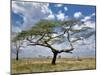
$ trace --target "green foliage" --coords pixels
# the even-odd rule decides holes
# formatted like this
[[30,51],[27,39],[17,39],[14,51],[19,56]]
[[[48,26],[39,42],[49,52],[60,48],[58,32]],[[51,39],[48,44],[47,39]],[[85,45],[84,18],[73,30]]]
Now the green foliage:
[[52,21],[46,20],[43,20],[39,21],[36,25],[37,27],[46,28],[52,28],[60,25],[62,23],[58,21]]
[[28,35],[27,31],[21,31],[23,32],[18,33],[14,39],[12,41],[14,42],[20,40],[24,40],[27,35],[28,37]]
[[79,21],[81,20],[75,19],[69,19],[71,20],[64,21],[63,20],[62,25],[69,26],[74,26],[76,24],[81,24],[83,23]]
[[40,21],[34,26],[29,30],[28,31],[29,33],[27,34],[34,35],[38,35],[49,34],[53,33],[53,28],[59,26],[60,24],[60,22],[54,21],[42,20]]
[[[19,33],[18,34],[15,38],[15,40],[19,40],[24,39],[27,37],[32,36],[43,36],[45,34],[50,35],[54,33],[55,33],[54,30],[54,28],[59,27],[61,27],[62,31],[62,32],[67,31],[76,32],[80,32],[82,30],[89,29],[86,27],[82,28],[84,29],[77,30],[73,30],[72,27],[73,26],[76,24],[83,24],[79,21],[81,20],[73,19],[69,19],[71,20],[64,21],[60,22],[62,21],[53,21],[45,20],[41,20],[34,25],[36,26],[34,26],[28,30],[24,31],[23,31]],[[68,28],[66,30],[66,27],[70,27]]]
[[53,28],[58,26],[61,25],[61,22],[55,21],[42,20],[40,21],[34,26],[30,29],[25,31],[23,31],[17,34],[17,36],[15,37],[13,41],[22,40],[29,36],[34,36],[32,35],[36,36],[40,35],[40,36],[44,34],[52,34],[53,32]]

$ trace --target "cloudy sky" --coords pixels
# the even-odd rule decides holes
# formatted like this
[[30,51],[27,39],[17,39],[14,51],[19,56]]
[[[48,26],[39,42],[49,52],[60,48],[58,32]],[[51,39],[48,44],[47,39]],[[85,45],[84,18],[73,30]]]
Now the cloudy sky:
[[[63,21],[64,20],[73,19],[71,18],[79,19],[86,24],[86,26],[93,28],[93,31],[95,31],[95,25],[96,19],[95,21],[96,16],[95,13],[96,9],[95,6],[78,5],[64,4],[48,3],[44,3],[28,2],[21,2],[13,1],[12,4],[11,18],[12,22],[12,32],[20,32],[20,31],[28,29],[33,26],[40,20],[42,19],[53,20]],[[87,43],[83,45],[82,42],[78,42],[78,45],[75,45],[75,49],[73,53],[74,54],[69,54],[63,53],[60,55],[65,56],[73,56],[71,57],[78,56],[95,56],[95,33],[93,33],[93,35],[89,38],[88,38],[83,42]],[[20,57],[37,57],[38,55],[47,56],[52,56],[52,52],[47,48],[42,47],[38,46],[34,46],[36,47],[26,47],[25,49],[21,49],[22,51],[20,53]],[[81,28],[76,25],[75,28]],[[63,44],[58,47],[57,45],[58,49],[59,47],[61,48]],[[12,54],[14,56],[15,56],[13,52]]]

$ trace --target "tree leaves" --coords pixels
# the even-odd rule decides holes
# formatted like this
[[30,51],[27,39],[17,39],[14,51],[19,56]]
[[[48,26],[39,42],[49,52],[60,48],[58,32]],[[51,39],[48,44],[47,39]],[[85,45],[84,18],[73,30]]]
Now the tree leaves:
[[84,23],[77,19],[69,19],[71,20],[64,21],[63,20],[62,25],[64,25],[68,27],[69,25],[70,27],[75,25],[76,24],[80,25],[80,24]]
[[[93,29],[89,27],[83,27],[79,29],[73,29],[73,26],[77,25],[76,24],[80,26],[84,23],[79,20],[73,19],[65,21],[64,21],[59,22],[61,21],[55,21],[41,20],[34,25],[36,26],[34,26],[28,30],[24,31],[23,31],[19,33],[18,34],[15,38],[15,40],[22,40],[26,38],[29,40],[26,40],[31,42],[29,43],[33,43],[30,45],[38,45],[50,48],[54,50],[57,50],[51,46],[54,44],[60,44],[66,41],[67,42],[69,42],[71,46],[70,51],[73,47],[72,43],[71,41],[69,40],[73,37],[77,38],[78,36],[78,39],[75,40],[73,42],[75,42],[82,39],[79,39],[80,37],[84,37],[87,38],[91,36],[91,35],[95,33],[91,31]],[[88,31],[91,33],[86,33]],[[56,29],[56,30],[57,31],[53,30]],[[57,30],[57,29],[61,29],[59,30]],[[66,35],[68,36],[65,36]]]

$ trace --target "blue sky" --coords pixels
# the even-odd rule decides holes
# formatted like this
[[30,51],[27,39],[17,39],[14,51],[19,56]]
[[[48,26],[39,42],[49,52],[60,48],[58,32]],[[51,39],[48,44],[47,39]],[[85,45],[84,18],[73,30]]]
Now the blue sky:
[[[63,4],[60,8],[58,5],[58,8],[56,4],[52,4],[52,2],[49,6],[49,7],[53,12],[55,14],[59,12],[59,11],[63,11],[61,12],[65,13],[65,17],[67,15],[71,18],[75,18],[73,17],[74,13],[79,12],[80,12],[85,16],[90,15],[95,12],[95,7],[94,6],[90,6],[86,5],[88,6],[82,5],[77,5],[67,4]],[[68,11],[67,12],[64,8],[66,7]]]
[[[11,11],[12,15],[12,26],[13,24],[14,28],[17,28],[17,29],[13,31],[17,31],[18,28],[20,29],[18,30],[23,30],[23,29],[27,28],[27,24],[29,27],[33,25],[31,24],[35,25],[34,24],[41,19],[45,19],[46,18],[56,20],[65,20],[71,18],[75,18],[79,19],[88,20],[95,21],[95,13],[96,9],[95,6],[81,5],[64,4],[46,3],[42,3],[42,4],[37,3],[33,4],[30,2],[13,2],[12,5],[12,13]],[[29,21],[25,24],[26,19],[25,21],[25,18],[29,20],[26,21]],[[34,8],[37,7],[37,9]],[[31,18],[31,23],[30,21]],[[23,28],[24,26],[25,28]]]
[[[28,2],[21,2],[13,1],[12,4],[11,18],[12,22],[12,32],[19,32],[23,30],[25,30],[35,25],[38,21],[42,19],[53,20],[63,21],[64,20],[73,19],[71,18],[79,19],[85,23],[86,25],[87,26],[93,28],[94,32],[95,31],[95,27],[96,15],[95,16],[96,12],[96,8],[95,6],[81,5],[64,4],[48,3],[44,3]],[[77,55],[79,52],[79,55],[88,56],[95,56],[95,33],[94,35],[89,38],[91,39],[87,39],[86,38],[85,43],[89,43],[90,44],[85,46],[81,45],[80,45],[80,41],[79,44],[79,45],[75,46],[77,51],[73,52],[76,53],[73,55]],[[37,55],[39,55],[39,54],[38,53],[42,53],[40,55],[42,54],[48,55],[52,55],[53,54],[49,52],[47,48],[45,52],[41,51],[38,50],[42,47],[32,48],[34,47],[27,47],[22,53],[21,55],[24,56],[31,56],[35,55],[33,51],[35,50],[33,50],[34,48],[37,53]],[[75,26],[75,28],[80,28],[82,27]],[[63,46],[58,46],[61,47],[65,47]],[[81,47],[79,48],[77,48],[79,46]],[[65,56],[67,55],[65,54],[64,54]],[[28,52],[26,51],[29,50]],[[68,55],[70,56],[69,53]],[[43,49],[44,51],[44,48]]]

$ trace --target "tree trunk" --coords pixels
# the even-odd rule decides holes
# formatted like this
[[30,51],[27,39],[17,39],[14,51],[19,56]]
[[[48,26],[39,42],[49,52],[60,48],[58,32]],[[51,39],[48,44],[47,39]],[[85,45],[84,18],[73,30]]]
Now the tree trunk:
[[19,59],[19,54],[18,56],[19,52],[17,49],[16,58],[17,62]]
[[55,52],[53,54],[52,65],[56,65],[56,61],[57,55],[59,53]]

